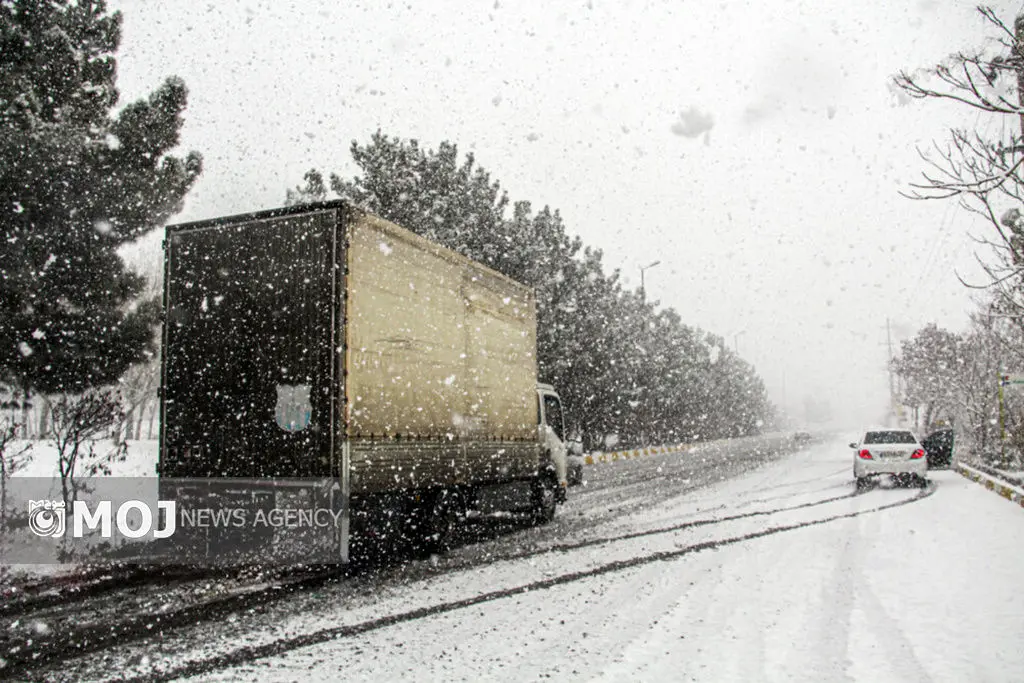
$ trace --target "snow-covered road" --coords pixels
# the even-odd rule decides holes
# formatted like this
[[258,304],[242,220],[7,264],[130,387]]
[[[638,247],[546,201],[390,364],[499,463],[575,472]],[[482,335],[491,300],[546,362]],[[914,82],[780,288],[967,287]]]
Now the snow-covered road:
[[[927,491],[882,486],[854,495],[848,447],[838,442],[808,448],[712,485],[693,489],[681,463],[655,460],[595,465],[589,483],[560,511],[561,523],[470,544],[447,555],[299,595],[268,608],[69,663],[63,672],[71,677],[277,681],[396,680],[626,680],[1007,681],[1024,679],[1024,568],[1019,551],[1024,540],[1024,511],[950,471],[935,472]],[[646,471],[675,480],[676,496],[657,485],[643,486]],[[683,456],[700,470],[700,452]]]

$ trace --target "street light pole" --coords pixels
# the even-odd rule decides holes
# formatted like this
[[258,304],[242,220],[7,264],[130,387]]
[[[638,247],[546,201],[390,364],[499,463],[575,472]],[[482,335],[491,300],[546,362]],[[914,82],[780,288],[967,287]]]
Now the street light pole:
[[[645,394],[640,396],[639,404],[640,426],[640,441],[642,447],[646,447],[646,436],[645,423],[648,411],[646,409],[646,402],[650,399],[649,395]],[[640,268],[641,282],[640,290],[641,306],[644,306],[646,301],[645,292],[645,271],[660,264],[660,259]]]
[[734,336],[734,353],[738,356],[738,339],[740,335],[744,334],[746,330],[742,330],[735,333]]
[[645,285],[644,274],[646,270],[654,267],[660,264],[660,260],[656,260],[646,266],[640,267],[641,281],[640,293],[641,299],[642,306],[645,302]]

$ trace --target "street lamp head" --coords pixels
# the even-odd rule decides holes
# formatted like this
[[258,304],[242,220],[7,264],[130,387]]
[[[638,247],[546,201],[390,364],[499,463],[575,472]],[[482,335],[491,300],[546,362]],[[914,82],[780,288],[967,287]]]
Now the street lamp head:
[[738,338],[747,331],[744,329],[734,333],[734,352],[738,354]]
[[641,268],[641,270],[645,270],[653,267],[660,264],[660,260],[657,260]]

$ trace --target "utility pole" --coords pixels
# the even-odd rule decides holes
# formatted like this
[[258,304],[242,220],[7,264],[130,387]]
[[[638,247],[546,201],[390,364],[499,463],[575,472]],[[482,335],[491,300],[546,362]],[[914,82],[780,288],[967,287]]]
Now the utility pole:
[[896,414],[896,402],[895,379],[893,364],[893,353],[891,331],[891,321],[887,316],[886,323],[888,358],[889,385],[890,391],[890,412],[894,417]]
[[1004,466],[1005,460],[1005,423],[1004,400],[1004,387],[1009,378],[1003,374],[1001,367],[997,376],[998,384],[998,401],[999,423],[1000,453],[1000,466]]

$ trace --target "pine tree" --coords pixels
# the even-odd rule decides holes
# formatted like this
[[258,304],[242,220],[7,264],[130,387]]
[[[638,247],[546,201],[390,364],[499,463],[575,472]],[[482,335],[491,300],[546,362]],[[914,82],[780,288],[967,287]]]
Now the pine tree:
[[159,309],[155,303],[135,304],[144,280],[127,269],[116,249],[154,228],[180,210],[184,196],[201,172],[201,156],[193,151],[184,160],[168,154],[177,144],[188,93],[182,80],[171,77],[150,96],[112,113],[118,99],[115,56],[121,37],[121,13],[108,13],[103,0],[10,0],[0,4],[0,220],[3,230],[0,252],[0,382],[45,393],[76,392],[115,381],[152,343],[152,327]]
[[[552,383],[566,404],[570,429],[583,433],[587,447],[600,447],[603,436],[617,433],[621,444],[663,443],[755,433],[772,413],[763,386],[750,366],[726,351],[720,337],[716,340],[723,359],[715,364],[705,333],[684,325],[673,311],[655,312],[655,306],[621,287],[619,272],[605,273],[600,251],[586,248],[578,237],[570,237],[559,211],[546,207],[535,213],[528,201],[516,202],[507,217],[508,197],[470,154],[460,163],[456,145],[444,141],[436,151],[422,149],[417,141],[390,138],[378,131],[366,146],[354,142],[351,151],[361,173],[349,181],[331,173],[330,184],[333,193],[488,266],[536,290],[539,380]],[[305,174],[305,185],[286,191],[289,204],[320,200],[325,196],[322,173],[314,169]]]

